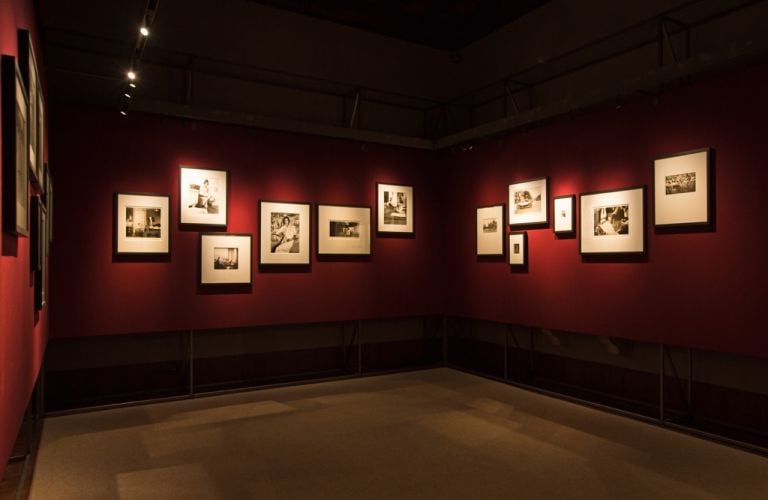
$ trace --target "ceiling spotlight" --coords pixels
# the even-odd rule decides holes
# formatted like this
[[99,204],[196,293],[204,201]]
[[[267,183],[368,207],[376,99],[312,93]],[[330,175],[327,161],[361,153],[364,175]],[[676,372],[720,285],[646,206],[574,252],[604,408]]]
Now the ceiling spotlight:
[[140,29],[141,36],[142,35],[146,37],[149,36],[149,31],[147,27],[143,26]]
[[136,88],[136,84],[132,82],[130,82],[129,85],[130,88]]
[[123,109],[122,110],[121,108],[120,113],[122,116],[127,116],[127,111]]
[[130,99],[131,98],[131,94],[127,92],[125,93],[124,94],[125,97]]
[[136,76],[135,72],[131,70],[132,71],[128,71],[127,76],[129,80],[135,80]]

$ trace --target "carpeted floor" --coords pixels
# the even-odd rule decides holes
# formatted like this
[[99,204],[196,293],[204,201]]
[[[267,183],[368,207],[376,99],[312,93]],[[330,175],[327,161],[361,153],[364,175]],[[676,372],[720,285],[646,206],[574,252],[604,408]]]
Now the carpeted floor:
[[768,458],[762,457],[618,416],[557,400],[449,369],[433,370],[250,392],[46,419],[30,495],[33,500],[74,499],[337,499],[432,498],[453,499],[602,498],[619,499],[766,498],[768,490]]

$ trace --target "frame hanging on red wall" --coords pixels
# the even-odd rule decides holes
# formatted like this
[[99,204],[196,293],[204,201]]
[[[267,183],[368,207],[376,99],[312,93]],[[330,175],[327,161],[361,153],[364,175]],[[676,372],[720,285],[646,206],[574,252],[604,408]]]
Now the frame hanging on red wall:
[[654,210],[654,226],[659,227],[706,226],[712,222],[711,197],[712,188],[711,175],[711,149],[705,148],[658,158],[654,161],[654,183],[653,188]]
[[509,264],[512,266],[526,266],[528,262],[527,233],[525,232],[513,232],[509,234]]
[[571,235],[576,232],[575,218],[576,204],[575,195],[553,197],[553,217],[554,221],[553,228],[554,233],[558,235]]
[[310,204],[302,203],[267,201],[259,201],[260,222],[259,243],[259,265],[310,265]]
[[115,193],[114,246],[116,255],[161,255],[170,253],[170,196],[161,194],[137,193]]
[[360,256],[371,255],[371,208],[362,206],[317,205],[317,255],[336,256]]
[[228,222],[228,203],[229,181],[228,171],[222,170],[201,169],[182,166],[180,170],[180,187],[179,191],[180,209],[180,224],[185,225],[217,226],[226,227]]
[[384,234],[390,234],[411,235],[415,234],[414,190],[413,186],[377,183],[377,233]]
[[252,234],[216,233],[201,233],[199,257],[200,266],[199,285],[250,285],[252,277]]
[[542,177],[509,185],[509,226],[548,225],[549,221],[548,212],[548,177]]
[[645,186],[580,194],[580,222],[579,241],[581,254],[641,254],[645,252],[645,210],[644,206],[645,192]]
[[480,207],[476,211],[476,255],[483,257],[489,257],[494,256],[503,257],[504,253],[504,239],[505,227],[504,204]]
[[28,163],[28,111],[27,95],[21,73],[13,56],[3,55],[0,64],[0,79],[2,83],[1,103],[2,113],[2,194],[3,202],[2,213],[3,229],[7,232],[22,236],[28,235],[29,229]]

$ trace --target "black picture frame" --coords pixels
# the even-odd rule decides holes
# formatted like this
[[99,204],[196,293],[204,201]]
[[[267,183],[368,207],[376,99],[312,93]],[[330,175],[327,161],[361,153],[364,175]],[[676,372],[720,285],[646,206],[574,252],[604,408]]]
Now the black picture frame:
[[588,192],[579,194],[579,251],[582,256],[602,256],[619,255],[638,256],[645,255],[647,235],[646,226],[646,185],[641,185],[616,189]]
[[[179,170],[179,225],[183,228],[224,228],[228,226],[229,215],[228,206],[231,178],[229,170],[180,165]],[[201,194],[201,190],[207,180],[209,183],[212,178],[214,182],[214,194]],[[221,192],[223,185],[223,202]],[[215,205],[210,199],[215,199]]]
[[[552,208],[553,232],[559,236],[570,236],[576,234],[576,198],[575,194],[558,196],[552,198]],[[561,212],[566,209],[570,214]]]
[[[203,287],[226,287],[251,285],[253,274],[253,235],[249,233],[204,232],[199,234],[198,271],[198,286]],[[217,266],[217,260],[216,249],[223,250],[237,249],[236,268],[231,268],[231,258],[228,263]],[[247,255],[243,261],[241,253],[247,248]],[[247,267],[240,269],[240,262],[247,262]],[[221,274],[235,270],[231,277]],[[216,248],[217,244],[222,246]],[[247,240],[246,244],[243,239]]]
[[40,81],[37,60],[30,31],[24,29],[17,30],[18,58],[19,69],[27,91],[28,111],[28,163],[31,174],[30,179],[34,185],[40,186],[42,181],[44,158],[44,127],[45,114],[42,108],[44,106],[42,88]]
[[[376,182],[376,235],[381,235],[411,237],[415,236],[415,188],[411,185]],[[388,195],[393,192],[404,195],[401,203],[399,195],[394,205]],[[402,210],[406,210],[404,217],[399,216]],[[400,218],[404,218],[404,222],[400,223]]]
[[508,234],[508,253],[509,257],[508,262],[510,266],[515,268],[520,267],[524,267],[528,265],[528,236],[526,231],[515,231]]
[[34,298],[35,310],[42,310],[46,304],[47,300],[47,290],[48,268],[47,262],[48,248],[48,233],[47,211],[40,196],[32,196],[31,201],[30,260],[30,269],[33,273],[34,277]]
[[[259,266],[277,267],[288,266],[310,266],[312,253],[311,242],[311,203],[303,202],[267,200],[259,200],[258,207],[259,220],[258,251],[259,255],[258,260]],[[273,241],[272,223],[271,218],[274,210],[288,210],[298,212],[299,226],[298,234],[293,237],[288,252],[275,251],[284,245],[282,241]],[[290,248],[294,245],[298,245],[298,252],[293,252]],[[300,223],[303,218],[307,223]]]
[[714,217],[713,205],[714,195],[713,161],[714,153],[713,148],[707,147],[656,157],[653,162],[652,190],[654,213],[653,226],[658,229],[669,230],[701,227],[706,228],[712,225]]
[[[170,195],[162,193],[120,192],[114,193],[113,212],[113,254],[123,258],[149,256],[169,256],[171,252],[171,208]],[[129,237],[129,233],[133,233],[138,229],[130,225],[123,215],[123,209],[133,208],[161,210],[160,219],[157,224],[151,223],[152,227],[147,227],[146,223],[140,226],[141,233],[152,234],[157,233],[157,237],[137,238]]]
[[27,94],[21,74],[15,58],[11,56],[3,55],[0,61],[0,79],[2,83],[0,94],[2,113],[2,186],[3,196],[2,211],[3,231],[19,236],[29,236],[29,190],[28,145],[28,111]]
[[[508,223],[510,227],[545,227],[549,225],[549,176],[545,176],[529,179],[509,184],[508,189]],[[538,189],[538,204],[539,210],[534,210],[537,204],[537,197],[530,193]],[[527,196],[521,196],[522,192]]]
[[[316,248],[318,257],[335,258],[352,258],[371,257],[373,250],[373,211],[370,206],[354,205],[316,204]],[[332,227],[325,225],[338,221],[328,220],[324,218],[325,213],[336,210],[338,217],[358,211],[358,217],[365,220],[363,227],[355,230],[361,240],[361,249],[357,252],[342,240],[333,241],[337,238],[331,235]],[[323,238],[324,228],[328,229],[328,236]]]
[[[482,206],[476,208],[476,236],[475,240],[476,256],[481,258],[504,257],[505,253],[506,221],[506,212],[504,204],[494,204]],[[495,237],[484,237],[487,233],[489,223],[482,222],[491,218],[495,218]]]

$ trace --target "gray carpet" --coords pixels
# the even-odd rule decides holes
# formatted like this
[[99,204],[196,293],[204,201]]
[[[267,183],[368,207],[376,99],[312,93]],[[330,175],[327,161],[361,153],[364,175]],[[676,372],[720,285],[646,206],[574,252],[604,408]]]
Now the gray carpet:
[[31,499],[272,499],[545,498],[678,499],[701,498],[766,498],[768,490],[768,462],[766,458],[618,416],[557,400],[449,369],[425,371],[250,392],[46,419],[30,495]]

